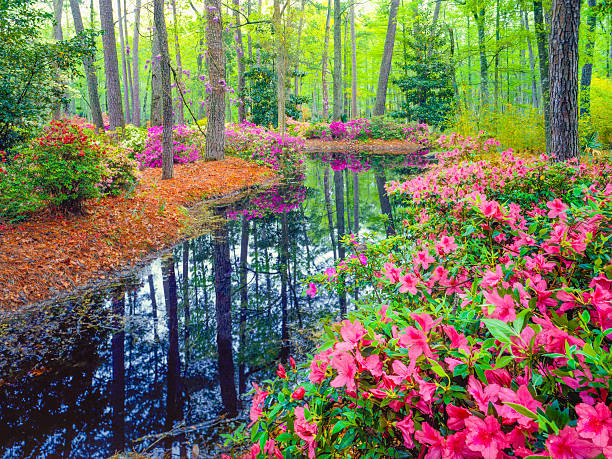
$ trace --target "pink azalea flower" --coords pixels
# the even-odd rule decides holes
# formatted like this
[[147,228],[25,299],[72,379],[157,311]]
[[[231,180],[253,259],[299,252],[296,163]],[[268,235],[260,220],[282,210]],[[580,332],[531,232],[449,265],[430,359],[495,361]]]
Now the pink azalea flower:
[[506,322],[513,321],[516,319],[516,312],[514,306],[514,300],[511,295],[507,294],[502,298],[497,292],[489,293],[484,291],[484,296],[488,303],[495,306],[495,310],[490,314],[488,305],[483,305],[482,308],[483,313],[489,317]]
[[248,425],[251,426],[258,420],[262,413],[263,405],[268,394],[266,391],[262,391],[257,384],[253,383],[253,387],[254,387],[257,393],[253,396],[252,405],[250,411],[250,418],[252,422]]
[[444,439],[441,434],[426,422],[423,422],[421,426],[422,430],[414,433],[414,438],[423,445],[428,445],[426,449],[427,453],[422,457],[425,459],[441,459],[444,448]]
[[546,448],[551,457],[557,459],[589,459],[595,457],[602,452],[601,448],[597,447],[590,441],[580,438],[575,428],[567,426],[560,431],[558,435],[550,435],[546,441]]
[[401,269],[395,266],[391,263],[388,262],[383,265],[384,271],[384,275],[391,283],[395,283],[399,282],[399,280],[401,273]]
[[312,297],[310,298],[314,298],[317,292],[317,288],[316,284],[312,283],[309,283],[309,286],[305,293],[310,296]]
[[401,293],[405,293],[407,292],[413,295],[417,294],[416,286],[418,285],[418,278],[414,274],[410,273],[406,273],[406,274],[399,277],[400,286],[399,291]]
[[568,206],[563,203],[560,199],[556,198],[552,201],[548,201],[546,205],[549,209],[547,216],[550,218],[554,218],[559,217],[564,218],[566,217],[566,213]]
[[303,407],[296,407],[294,412],[296,417],[294,424],[295,433],[300,438],[305,441],[308,448],[308,455],[309,459],[314,459],[316,456],[315,450],[316,450],[317,443],[315,439],[318,431],[317,424],[313,422],[308,422],[305,418],[305,409],[308,409],[308,404]]
[[607,446],[610,438],[612,437],[612,418],[610,410],[605,404],[600,402],[593,407],[583,403],[576,405],[575,409],[579,417],[576,429],[582,438],[591,439],[596,446],[603,447]]
[[408,358],[411,360],[408,368],[411,373],[415,372],[416,365],[416,361],[422,354],[432,359],[434,356],[427,342],[427,338],[423,331],[417,329],[414,327],[410,326],[404,329],[405,333],[399,336],[398,344],[400,347],[409,348]]
[[355,392],[356,388],[355,383],[355,376],[357,369],[354,358],[350,355],[346,353],[342,353],[342,354],[334,356],[331,361],[331,367],[337,370],[338,374],[329,384],[333,387],[341,387],[346,386],[348,392]]
[[446,410],[448,415],[448,420],[447,425],[450,429],[458,431],[465,427],[465,420],[470,417],[470,413],[467,409],[450,404],[446,406]]
[[431,264],[435,262],[435,258],[429,255],[428,251],[427,250],[424,250],[417,252],[414,258],[414,261],[415,267],[422,266],[424,270],[427,270]]
[[410,413],[401,421],[396,423],[395,425],[401,432],[403,437],[404,443],[405,448],[413,448],[414,444],[413,440],[411,436],[414,432],[414,423],[411,417]]
[[443,236],[436,244],[439,254],[441,250],[441,252],[445,254],[451,253],[458,249],[458,245],[456,244],[454,236]]
[[465,422],[467,431],[466,442],[469,449],[481,453],[484,459],[497,459],[499,454],[507,445],[507,441],[505,435],[501,430],[501,426],[494,416],[487,416],[484,420],[472,415]]
[[316,355],[311,362],[310,367],[309,380],[314,384],[318,384],[322,383],[325,379],[325,373],[327,368],[329,364],[329,354],[332,350],[327,350]]
[[342,322],[343,326],[341,328],[340,333],[345,342],[350,343],[356,345],[359,341],[367,332],[358,320],[353,323],[347,319]]
[[445,333],[451,341],[450,347],[456,349],[463,349],[467,351],[469,350],[468,341],[464,334],[458,333],[454,327],[450,325],[443,325],[442,327]]
[[386,305],[382,305],[379,311],[379,314],[383,323],[387,324],[393,321],[391,319],[386,316],[389,305],[385,304]]

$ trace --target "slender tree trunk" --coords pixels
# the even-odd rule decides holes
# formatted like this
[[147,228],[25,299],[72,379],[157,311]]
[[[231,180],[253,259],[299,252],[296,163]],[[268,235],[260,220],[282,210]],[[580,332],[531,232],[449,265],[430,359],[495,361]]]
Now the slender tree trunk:
[[124,116],[121,98],[121,86],[119,76],[119,69],[117,55],[113,14],[112,4],[112,0],[99,0],[101,27],[103,33],[102,37],[104,56],[106,83],[106,96],[110,127],[113,130],[124,127]]
[[496,41],[496,48],[494,64],[494,97],[495,111],[497,112],[499,104],[499,57],[500,49],[499,45],[500,39],[500,0],[496,0],[496,19],[495,23]]
[[486,52],[486,47],[485,40],[486,42],[485,27],[485,10],[484,5],[480,6],[477,6],[475,11],[473,12],[478,32],[478,42],[480,58],[481,96],[481,105],[486,105],[489,99],[488,80],[488,62]]
[[353,198],[354,214],[353,216],[354,228],[353,230],[356,236],[359,234],[359,172],[352,172],[353,184]]
[[123,99],[125,114],[125,121],[127,124],[131,123],[130,110],[130,104],[129,100],[130,96],[128,78],[125,42],[122,14],[121,0],[117,0],[118,16],[118,20],[120,43],[122,67],[123,93]]
[[534,19],[536,39],[538,51],[540,76],[540,83],[542,98],[542,104],[544,112],[545,131],[546,149],[548,154],[550,154],[551,140],[551,122],[550,99],[549,59],[548,54],[548,34],[544,22],[542,0],[534,0]]
[[582,68],[582,72],[580,86],[580,116],[586,116],[590,115],[590,92],[593,63],[594,36],[597,18],[595,9],[597,5],[596,0],[588,0],[588,8],[586,34],[586,40],[584,58],[584,63]]
[[328,54],[330,25],[331,7],[331,0],[328,0],[324,42],[323,50],[321,71],[322,79],[322,115],[323,121],[327,121],[329,117],[329,98],[327,80],[327,72]]
[[[283,29],[283,12],[281,10],[280,0],[274,0],[274,12],[273,16],[274,38],[276,41],[276,63],[277,85],[277,121],[278,127],[281,133],[286,133],[286,102],[285,83],[287,62],[285,36]],[[287,6],[284,4],[283,9]]]
[[171,89],[170,62],[170,57],[168,49],[168,41],[163,6],[163,0],[154,0],[154,20],[157,33],[158,43],[161,57],[160,62],[161,71],[162,115],[162,124],[163,128],[162,137],[162,179],[171,179],[173,176],[173,159],[174,155],[172,139],[173,119]]
[[161,53],[159,43],[158,31],[154,29],[152,37],[151,54],[151,95],[150,118],[150,124],[153,126],[160,126],[162,123],[163,99],[161,69]]
[[209,74],[210,91],[207,105],[208,115],[205,158],[219,160],[224,158],[225,138],[225,58],[222,39],[223,23],[221,11],[221,4],[219,0],[206,0],[207,22],[206,36],[207,40],[207,63]]
[[359,117],[357,106],[357,69],[356,46],[355,19],[355,14],[354,1],[351,1],[350,9],[351,45],[351,115],[354,119]]
[[549,50],[550,62],[551,143],[550,154],[556,161],[562,161],[579,156],[578,120],[578,45],[580,14],[580,0],[553,0],[551,11],[551,24]]
[[111,448],[115,451],[123,451],[125,446],[125,333],[121,322],[125,314],[125,295],[122,293],[113,298],[112,303],[112,307],[115,318],[115,326],[120,329],[112,336],[112,378],[111,393],[113,413],[112,416],[112,424],[113,436]]
[[[55,22],[53,26],[53,34],[54,40],[58,42],[63,41],[62,17],[63,5],[63,0],[53,0],[54,16]],[[57,107],[53,112],[53,119],[58,120],[62,117],[62,109],[63,101],[60,101],[57,106]],[[61,85],[64,86],[66,82],[62,81],[60,74],[58,74],[58,78]]]
[[248,258],[249,226],[249,221],[243,215],[242,222],[240,259],[240,341],[239,345],[241,357],[238,369],[239,393],[242,394],[246,392],[245,361],[245,350],[247,346],[247,321],[248,299],[247,280]]
[[[230,417],[234,417],[237,413],[237,396],[234,373],[232,338],[231,295],[231,266],[228,227],[224,210],[214,208],[215,219],[219,222],[215,227],[213,234],[214,268],[216,303],[217,335],[218,359],[219,378],[222,401],[225,410]],[[210,12],[209,8],[211,0],[207,0],[207,7],[208,15],[221,15],[220,4],[216,3],[218,10]],[[211,25],[212,20],[209,16],[209,29]]]
[[[185,363],[184,374],[186,375],[188,371],[190,358],[190,311],[189,284],[189,242],[183,242],[183,249],[182,271],[183,279],[183,292],[182,290],[184,315],[184,337]],[[197,296],[197,287],[195,287],[196,294]],[[197,305],[197,298],[196,303]]]
[[535,67],[535,58],[532,45],[531,39],[531,35],[529,23],[529,14],[525,9],[523,12],[524,21],[524,25],[527,35],[527,39],[529,59],[531,82],[532,101],[532,105],[537,108],[539,105],[537,90],[536,78]]
[[384,169],[375,172],[375,179],[382,213],[387,216],[386,231],[388,237],[392,236],[396,234],[391,207],[390,203],[389,198],[385,189],[386,179],[386,175]]
[[124,10],[123,19],[124,33],[126,49],[126,60],[128,79],[129,93],[131,97],[130,102],[132,103],[131,110],[128,110],[127,114],[129,119],[129,123],[133,123],[134,114],[133,113],[133,81],[131,64],[130,59],[129,35],[128,31],[127,12],[127,0],[124,0],[123,4]]
[[299,75],[300,53],[300,49],[302,32],[303,28],[304,18],[304,6],[305,0],[302,0],[301,3],[300,14],[300,18],[298,28],[298,32],[296,48],[295,66],[294,87],[294,94],[297,98],[299,95]]
[[[449,24],[448,29],[449,33],[450,51],[450,71],[452,83],[455,99],[459,102],[459,93],[457,81],[456,77],[455,58],[455,39],[453,29]],[[460,105],[458,102],[457,106],[459,109]]]
[[326,166],[324,173],[324,196],[329,229],[330,233],[330,237],[332,245],[334,260],[337,260],[336,243],[334,235],[334,228],[332,212],[331,199],[330,194],[329,171],[329,166]]
[[[334,188],[335,192],[336,214],[338,248],[338,256],[341,261],[346,257],[344,244],[341,242],[345,234],[344,205],[344,188],[343,175],[342,171],[334,171]],[[340,314],[343,319],[346,315],[346,294],[343,284],[340,288],[339,300]]]
[[237,59],[237,69],[238,73],[237,78],[237,94],[238,121],[241,122],[245,120],[245,109],[243,97],[245,82],[245,64],[243,44],[241,27],[240,26],[240,16],[239,12],[240,8],[240,0],[234,0],[234,19],[236,23],[235,34],[235,40]]
[[[85,57],[83,61],[88,90],[90,106],[92,114],[92,118],[94,123],[97,128],[103,130],[104,126],[102,118],[102,114],[98,91],[98,84],[97,77],[92,57]],[[76,32],[80,33],[84,31],[84,28],[79,5],[78,0],[70,0],[71,9]]]
[[399,5],[399,0],[391,0],[390,10],[385,42],[381,64],[374,108],[374,116],[385,116],[386,106],[386,98],[387,90],[392,63],[397,21],[397,16]]
[[168,320],[168,338],[169,342],[168,353],[168,358],[167,391],[166,398],[167,414],[165,428],[168,430],[172,429],[174,422],[181,417],[180,400],[180,365],[178,335],[178,308],[177,285],[174,262],[174,257],[171,255],[162,260],[162,274],[164,285],[164,289],[166,308]]
[[140,24],[140,18],[141,0],[136,0],[136,5],[134,11],[135,18],[134,19],[134,31],[132,51],[132,74],[133,78],[132,89],[133,124],[139,128],[141,124],[141,112],[140,95],[139,72],[139,46]]
[[183,89],[183,85],[182,80],[183,76],[180,46],[178,34],[178,23],[176,4],[176,0],[171,2],[172,4],[174,26],[173,27],[175,47],[175,52],[177,69],[175,77],[175,82],[177,90],[177,109],[176,111],[178,124],[184,124],[184,111],[183,100],[181,96],[181,92]]
[[333,80],[333,120],[340,120],[343,112],[342,102],[342,50],[341,33],[342,19],[341,0],[334,0],[334,57]]

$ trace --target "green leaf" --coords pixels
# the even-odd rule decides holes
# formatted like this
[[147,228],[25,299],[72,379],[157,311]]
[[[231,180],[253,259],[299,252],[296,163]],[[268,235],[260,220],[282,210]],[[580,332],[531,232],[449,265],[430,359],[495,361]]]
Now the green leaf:
[[503,402],[504,404],[509,406],[515,410],[516,411],[525,416],[534,420],[538,420],[538,415],[522,405],[514,403],[508,402]]
[[514,329],[509,326],[504,322],[500,320],[496,319],[481,319],[485,324],[492,335],[501,342],[511,344],[510,336],[518,336]]
[[334,435],[339,432],[348,425],[348,423],[344,421],[340,421],[336,423],[332,429],[331,434],[332,435]]

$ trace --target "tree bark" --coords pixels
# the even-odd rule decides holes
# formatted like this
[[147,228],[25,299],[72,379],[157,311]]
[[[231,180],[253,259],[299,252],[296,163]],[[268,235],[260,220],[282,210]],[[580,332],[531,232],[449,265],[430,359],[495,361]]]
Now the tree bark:
[[[183,249],[182,272],[183,281],[182,290],[184,317],[184,343],[185,361],[184,374],[186,375],[188,371],[190,359],[190,315],[189,278],[189,242],[183,242]],[[197,303],[197,287],[193,287],[196,293],[196,305]]]
[[305,0],[302,0],[301,3],[300,14],[300,18],[298,28],[298,32],[296,48],[295,66],[294,89],[294,94],[297,98],[299,95],[299,83],[300,79],[299,77],[300,51],[301,39],[303,27],[304,19],[304,8]]
[[129,93],[131,97],[129,101],[132,103],[131,110],[128,110],[129,123],[133,123],[134,114],[133,113],[133,82],[131,65],[130,58],[129,38],[127,16],[127,0],[124,0],[123,4],[124,8],[123,22],[124,28],[124,32],[126,48],[126,63],[127,67],[128,79]]
[[554,160],[561,161],[579,157],[578,118],[578,45],[580,14],[580,0],[553,0],[551,11],[551,24],[549,50],[550,62],[551,147],[549,152]]
[[168,49],[168,43],[166,26],[165,21],[163,0],[154,0],[154,21],[157,34],[159,48],[161,57],[160,62],[162,105],[162,124],[163,128],[162,137],[162,179],[171,179],[173,176],[173,159],[174,155],[172,137],[173,121],[171,89],[170,62],[170,57]]
[[359,177],[359,172],[352,172],[353,184],[353,198],[354,214],[353,216],[354,228],[353,230],[356,236],[359,234]]
[[351,43],[351,115],[354,119],[359,117],[357,106],[357,70],[356,47],[355,18],[354,1],[351,1],[350,11]]
[[125,117],[125,121],[128,125],[131,123],[130,108],[130,97],[128,77],[125,41],[122,13],[121,0],[117,0],[119,33],[122,67],[123,95],[123,100]]
[[226,88],[225,75],[225,58],[222,37],[223,24],[221,10],[221,4],[219,0],[206,0],[207,22],[206,36],[207,40],[207,63],[209,74],[209,90],[207,106],[208,112],[208,117],[206,139],[206,159],[220,160],[224,158],[225,138],[225,92]]
[[[104,128],[98,90],[98,83],[93,59],[89,57],[85,57],[83,61],[88,91],[89,99],[93,122],[98,129],[103,130]],[[84,27],[79,6],[78,0],[70,0],[71,9],[76,32],[80,33],[84,31]]]
[[273,26],[274,30],[274,38],[276,41],[276,63],[277,85],[277,124],[281,133],[286,133],[286,116],[285,112],[286,104],[285,81],[286,75],[287,59],[286,52],[285,35],[282,29],[282,25],[284,9],[287,5],[283,5],[283,8],[281,12],[280,0],[274,0]]
[[173,27],[175,47],[175,54],[177,69],[175,76],[175,81],[177,97],[177,109],[176,111],[178,124],[184,124],[184,111],[183,100],[181,96],[181,92],[183,89],[183,85],[182,80],[183,76],[181,56],[178,33],[176,1],[172,1],[173,19],[174,22]]
[[168,338],[169,342],[167,362],[168,364],[166,401],[167,412],[165,428],[171,430],[174,422],[181,417],[180,398],[180,365],[178,335],[178,308],[177,285],[174,262],[174,257],[171,255],[162,259],[162,275],[164,286],[164,292],[168,322]]
[[590,91],[592,74],[593,62],[594,35],[597,17],[596,15],[595,8],[597,4],[596,0],[588,0],[588,8],[586,34],[586,40],[584,58],[584,63],[582,68],[582,72],[580,86],[580,116],[588,116],[590,113]]
[[150,118],[150,124],[153,126],[160,126],[162,123],[162,115],[163,107],[161,67],[161,58],[158,34],[158,30],[154,29],[152,37],[151,54],[151,95]]
[[[336,121],[340,120],[343,112],[342,101],[342,51],[341,32],[342,20],[341,13],[342,13],[340,0],[334,0],[334,57],[333,80],[333,120]],[[396,2],[400,0],[392,0]]]
[[375,172],[375,179],[382,213],[387,216],[386,231],[387,236],[390,237],[396,234],[391,207],[390,203],[389,198],[385,189],[386,179],[386,175],[384,169]]
[[112,308],[115,319],[115,325],[119,330],[112,336],[112,379],[111,392],[113,413],[112,414],[112,429],[113,431],[112,446],[113,451],[123,451],[125,446],[125,334],[122,323],[125,313],[125,295],[122,293],[113,298],[112,303]]
[[[231,294],[231,269],[228,227],[224,210],[215,208],[214,213],[215,218],[218,222],[213,232],[213,250],[216,304],[217,336],[219,381],[223,406],[227,414],[231,417],[237,416],[237,395],[234,374],[232,339]],[[219,2],[215,3],[217,10],[211,12],[208,8],[211,4],[211,0],[207,0],[207,11],[210,16],[220,15]],[[209,18],[209,28],[213,21]]]
[[336,242],[334,235],[334,228],[332,211],[331,202],[330,192],[329,173],[329,166],[326,165],[324,173],[324,197],[329,229],[333,252],[334,260],[337,260]]
[[328,0],[324,42],[321,68],[322,84],[322,117],[324,121],[327,121],[329,117],[329,98],[327,80],[327,64],[328,58],[329,36],[330,27],[331,5],[331,0]]
[[489,97],[488,84],[488,62],[486,54],[486,46],[485,42],[486,38],[485,31],[485,9],[484,5],[478,5],[483,0],[479,0],[473,12],[478,32],[478,43],[480,58],[481,95],[481,105],[487,105]]
[[106,96],[110,127],[113,131],[117,128],[123,128],[125,124],[121,97],[121,88],[119,76],[119,69],[117,55],[114,22],[112,4],[112,0],[99,0],[101,28],[103,32],[102,39],[104,56],[106,83]]
[[536,39],[538,51],[540,76],[540,83],[542,98],[542,103],[544,114],[545,129],[546,151],[550,155],[551,139],[551,124],[550,101],[549,57],[548,56],[548,34],[544,22],[542,0],[534,0],[534,19]]
[[132,51],[132,75],[133,79],[132,90],[133,123],[135,126],[140,127],[141,123],[141,109],[140,96],[139,73],[139,46],[140,24],[140,18],[141,0],[136,0],[136,5],[134,9],[134,31]]
[[245,108],[243,98],[245,83],[245,64],[243,43],[241,27],[240,26],[240,16],[239,12],[240,8],[240,0],[234,0],[234,19],[236,23],[235,34],[235,39],[237,59],[237,69],[238,73],[237,78],[237,92],[236,96],[237,100],[238,117],[238,121],[241,122],[245,120]]
[[[53,0],[54,18],[53,32],[53,36],[54,40],[58,42],[63,41],[62,17],[63,5],[63,0]],[[62,102],[62,100],[53,111],[53,119],[58,120],[62,117]],[[58,79],[64,87],[65,83],[61,78],[61,76],[58,72]]]
[[390,10],[385,42],[381,64],[374,108],[374,116],[384,116],[386,109],[386,98],[387,90],[392,63],[395,38],[397,21],[397,16],[399,5],[399,0],[391,0]]

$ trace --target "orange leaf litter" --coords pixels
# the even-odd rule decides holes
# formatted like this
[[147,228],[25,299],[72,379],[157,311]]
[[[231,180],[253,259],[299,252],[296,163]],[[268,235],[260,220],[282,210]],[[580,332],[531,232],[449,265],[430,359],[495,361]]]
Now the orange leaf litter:
[[0,308],[13,309],[28,303],[43,300],[95,280],[109,277],[110,273],[134,264],[154,251],[172,246],[181,240],[181,232],[185,225],[185,216],[180,207],[189,207],[208,197],[225,195],[259,184],[275,176],[271,170],[234,157],[220,161],[208,162],[200,161],[190,164],[174,166],[174,179],[161,181],[161,169],[145,169],[132,197],[109,197],[88,202],[86,216],[63,217],[44,212],[34,216],[28,221],[9,227],[0,227]]

